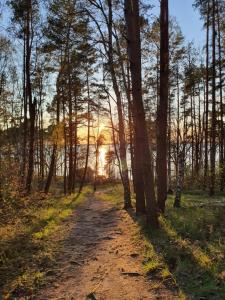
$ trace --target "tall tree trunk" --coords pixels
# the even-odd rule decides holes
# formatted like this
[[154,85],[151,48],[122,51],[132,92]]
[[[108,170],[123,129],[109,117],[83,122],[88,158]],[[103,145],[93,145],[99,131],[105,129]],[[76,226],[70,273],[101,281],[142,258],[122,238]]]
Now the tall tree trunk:
[[198,84],[198,119],[197,134],[198,152],[198,158],[197,173],[196,171],[198,177],[200,170],[200,169],[202,165],[202,124],[203,122],[201,116],[201,93],[200,84]]
[[86,72],[86,76],[87,94],[88,97],[87,102],[88,100],[87,107],[87,145],[85,161],[85,165],[83,174],[80,185],[79,189],[79,193],[81,193],[85,182],[88,165],[89,156],[90,148],[90,121],[91,117],[90,104],[90,91],[89,78],[88,69]]
[[[129,131],[130,149],[131,169],[132,173],[133,185],[133,189],[136,194],[136,175],[135,168],[134,155],[134,151],[133,132],[133,121],[132,117],[133,113],[133,110],[131,96],[130,90],[131,92],[130,76],[129,71],[129,67],[128,65],[127,71],[127,75],[128,79],[127,84],[128,98],[127,96],[128,104],[128,113],[129,127]],[[145,211],[145,202],[144,200],[143,202],[143,211]],[[144,195],[144,191],[143,189],[143,196]],[[144,197],[144,196],[143,197],[143,201],[144,199]]]
[[35,97],[33,102],[32,97],[32,91],[30,74],[31,54],[31,34],[30,29],[32,17],[31,18],[32,10],[32,5],[31,0],[27,0],[27,24],[26,31],[27,29],[26,36],[26,87],[28,102],[29,111],[30,119],[29,143],[28,164],[28,169],[26,183],[26,190],[29,194],[31,190],[32,179],[33,181],[34,161],[34,149],[35,131],[35,127],[36,105],[36,99]]
[[[44,191],[47,194],[51,185],[52,180],[55,168],[56,162],[57,153],[58,143],[58,134],[57,132],[56,140],[54,140],[53,144],[53,148],[51,158],[50,167],[49,165],[49,170],[45,186]],[[57,92],[57,103],[56,120],[56,124],[57,128],[59,126],[60,118],[60,98],[59,83],[59,79],[58,77]],[[58,128],[57,129],[58,131]]]
[[[171,100],[169,96],[168,103],[168,133],[167,137],[168,141],[168,158],[167,162],[168,166],[168,187],[167,191],[170,195],[171,194],[173,193],[172,184],[171,160],[172,157],[171,152]],[[170,91],[169,94],[170,96]]]
[[224,144],[225,134],[224,125],[223,98],[223,84],[222,63],[222,59],[221,38],[221,31],[220,18],[219,5],[219,1],[217,0],[217,18],[218,38],[218,45],[219,65],[219,85],[220,105],[220,131],[219,146],[220,144],[219,153],[219,157],[220,177],[220,190],[222,191],[224,190],[225,180],[225,164],[224,159],[225,161],[224,154]]
[[179,160],[180,144],[180,95],[179,78],[179,66],[177,66],[177,128],[176,145],[176,163],[176,178],[178,178]]
[[210,189],[209,193],[211,196],[214,195],[215,191],[215,165],[216,145],[216,38],[215,17],[215,0],[212,0],[212,6],[213,4],[212,11],[212,62],[212,109],[211,130],[211,142],[210,163],[211,167],[210,172]]
[[169,45],[168,22],[168,0],[161,0],[160,28],[160,99],[157,111],[157,156],[156,160],[157,182],[157,194],[158,208],[163,214],[165,210],[165,204],[167,197],[167,121],[168,99],[168,86],[169,64]]
[[41,186],[43,185],[44,177],[44,136],[43,119],[43,110],[41,106],[40,111],[40,119],[39,132],[40,130],[39,139],[40,156],[40,172],[41,182]]
[[22,156],[22,168],[21,173],[22,175],[21,182],[24,187],[25,182],[26,172],[27,154],[27,111],[27,100],[26,81],[26,33],[24,28],[24,41],[23,48],[24,46],[23,53],[23,109],[24,117],[23,115],[24,120],[23,129],[23,137]]
[[[139,0],[125,0],[124,7],[126,24],[127,26],[128,56],[130,61],[131,76],[132,84],[132,90],[134,110],[134,116],[135,136],[134,140],[135,146],[135,165],[137,178],[141,178],[144,182],[144,188],[146,200],[146,206],[147,224],[153,227],[158,227],[158,223],[157,208],[154,187],[154,179],[152,161],[152,155],[148,140],[148,132],[145,118],[145,114],[142,96],[142,87],[141,64],[141,52],[140,29],[139,4]],[[137,187],[138,189],[138,184],[143,184],[142,182],[138,182]],[[138,190],[136,190],[137,194],[138,197]]]
[[74,111],[75,119],[73,131],[74,131],[73,140],[73,148],[74,146],[73,153],[73,169],[72,186],[72,190],[73,194],[75,192],[76,182],[76,178],[78,158],[77,147],[78,137],[77,126],[78,122],[77,117],[77,101],[76,90],[74,93],[75,104]]
[[129,181],[128,170],[126,150],[125,129],[124,123],[124,119],[122,105],[122,101],[114,67],[113,49],[112,36],[112,1],[108,0],[108,6],[109,10],[108,19],[108,51],[109,65],[113,86],[113,87],[116,97],[118,115],[119,125],[119,144],[120,142],[119,148],[121,164],[123,181],[124,195],[124,208],[127,209],[131,207],[130,185]]
[[64,192],[65,196],[67,193],[67,130],[66,126],[65,109],[65,99],[63,96],[63,117],[64,133],[64,173],[63,178]]
[[68,104],[69,116],[68,114],[69,124],[69,128],[68,126],[69,134],[69,155],[68,182],[68,192],[71,193],[72,193],[73,178],[73,165],[74,167],[73,160],[73,118],[72,99],[71,82],[70,65],[69,50],[67,55],[68,57],[68,89],[69,95]]
[[208,134],[209,130],[208,131],[209,109],[209,25],[210,27],[209,22],[210,22],[209,17],[210,13],[209,11],[210,9],[209,2],[208,0],[207,11],[206,38],[206,79],[205,77],[206,85],[205,104],[205,136],[204,155],[204,190],[207,186],[208,180],[208,142],[209,138]]
[[193,183],[194,180],[194,112],[193,114],[194,109],[192,108],[194,108],[193,101],[193,94],[192,87],[190,92],[191,104],[190,109],[191,125],[190,123],[191,127],[191,179]]
[[108,97],[109,111],[110,115],[110,119],[112,131],[112,138],[114,149],[115,154],[118,162],[118,166],[120,175],[120,177],[123,185],[122,167],[121,169],[121,166],[120,159],[117,148],[116,136],[115,135],[115,130],[112,114],[112,110],[110,100]]
[[[119,60],[121,68],[123,83],[126,94],[128,105],[128,115],[129,129],[130,149],[131,162],[131,166],[133,181],[134,193],[136,189],[136,177],[135,172],[134,155],[133,134],[133,126],[132,122],[133,108],[131,97],[131,91],[130,74],[130,70],[128,61],[127,63],[127,74],[125,74],[125,70],[124,66],[123,57],[121,52],[119,40],[117,34],[115,33],[114,35],[116,40],[117,50],[119,56]],[[143,202],[141,203],[140,212],[145,212],[144,189],[143,191]]]

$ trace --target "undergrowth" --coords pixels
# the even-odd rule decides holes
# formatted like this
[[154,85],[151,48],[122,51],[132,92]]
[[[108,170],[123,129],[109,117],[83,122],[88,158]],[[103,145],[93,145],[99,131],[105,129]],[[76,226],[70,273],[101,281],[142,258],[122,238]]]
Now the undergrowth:
[[28,297],[32,296],[36,289],[45,283],[50,272],[54,264],[55,258],[60,249],[62,240],[67,236],[66,223],[67,218],[71,215],[78,205],[83,202],[90,190],[87,186],[79,197],[75,195],[65,196],[53,195],[46,197],[42,195],[33,195],[29,197],[19,199],[22,204],[17,208],[17,212],[13,211],[11,214],[7,211],[7,222],[5,218],[1,220],[0,235],[0,299],[15,299],[21,297]]
[[[138,220],[140,230],[138,230],[136,239],[144,241],[143,255],[144,253],[143,268],[146,274],[150,279],[149,283],[151,288],[156,291],[164,286],[172,290],[177,290],[177,299],[181,300],[188,299],[200,299],[221,300],[225,299],[225,198],[219,194],[214,197],[210,197],[205,193],[197,191],[185,192],[182,198],[182,208],[178,209],[173,208],[174,195],[169,195],[167,203],[167,207],[165,216],[160,216],[160,229],[153,231],[146,227],[143,218],[135,218],[135,222]],[[111,185],[106,189],[106,193],[102,192],[100,198],[105,200],[112,201],[118,204],[123,202],[123,191],[121,186],[117,185]]]

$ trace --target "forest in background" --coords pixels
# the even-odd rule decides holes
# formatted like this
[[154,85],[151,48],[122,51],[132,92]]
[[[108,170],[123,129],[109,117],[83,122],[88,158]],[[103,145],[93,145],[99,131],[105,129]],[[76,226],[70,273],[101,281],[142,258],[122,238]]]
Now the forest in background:
[[[137,215],[145,215],[148,228],[157,228],[161,226],[161,216],[170,212],[173,208],[166,209],[166,199],[175,208],[182,208],[186,193],[202,194],[209,202],[224,196],[225,184],[225,0],[193,0],[193,9],[198,10],[204,27],[205,46],[201,49],[185,38],[175,16],[169,16],[167,0],[161,0],[160,16],[153,16],[151,1],[111,0],[104,1],[54,0],[49,1],[33,0],[12,0],[0,2],[0,215],[3,231],[25,209],[38,205],[54,196],[77,197],[88,190],[98,191],[102,184],[121,184],[120,196],[124,201],[124,209],[134,206]],[[0,257],[4,266],[7,255],[3,247]],[[110,145],[109,150],[102,150],[105,145]]]
[[[33,190],[49,191],[53,180],[56,180],[59,168],[64,185],[64,193],[73,193],[77,185],[81,192],[87,173],[97,180],[99,148],[106,142],[114,145],[114,150],[106,154],[106,164],[117,164],[121,175],[126,200],[130,198],[130,178],[136,191],[140,189],[142,180],[139,175],[141,163],[141,150],[138,148],[145,136],[136,137],[136,119],[140,119],[138,114],[144,114],[146,121],[146,137],[153,152],[151,172],[156,174],[160,201],[165,203],[166,191],[177,191],[181,182],[187,188],[207,189],[212,196],[216,190],[223,190],[225,182],[224,159],[225,153],[224,116],[224,1],[196,1],[194,5],[200,12],[205,27],[206,43],[203,49],[198,49],[191,43],[186,41],[174,16],[164,22],[170,27],[161,32],[163,41],[160,45],[160,28],[168,26],[160,23],[159,17],[149,17],[152,6],[142,2],[141,11],[140,33],[142,48],[140,53],[129,51],[129,32],[126,33],[126,24],[132,16],[128,15],[125,24],[123,4],[118,1],[106,2],[88,1],[84,3],[77,1],[52,1],[45,3],[34,1],[8,1],[8,9],[9,26],[1,34],[1,199],[9,199],[11,194],[23,192],[28,194]],[[90,144],[95,146],[96,160],[95,166],[89,167]],[[128,59],[142,59],[141,70],[132,69]],[[143,98],[143,112],[137,110],[134,99],[138,96]],[[142,87],[135,86],[143,75]],[[79,151],[80,144],[86,144],[86,150]],[[143,89],[141,95],[133,95],[139,88]],[[138,192],[142,204],[144,191]],[[128,158],[132,176],[128,176]],[[168,177],[168,186],[166,187],[166,177]]]

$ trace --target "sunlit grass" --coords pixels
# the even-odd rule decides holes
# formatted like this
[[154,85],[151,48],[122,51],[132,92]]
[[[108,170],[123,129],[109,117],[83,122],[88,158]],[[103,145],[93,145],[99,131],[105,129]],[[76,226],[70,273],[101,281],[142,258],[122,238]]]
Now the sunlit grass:
[[201,250],[201,248],[196,245],[191,243],[188,239],[184,239],[180,236],[178,234],[175,230],[170,224],[168,220],[167,220],[161,216],[160,221],[161,226],[163,230],[167,233],[168,237],[177,244],[178,247],[183,248],[187,251],[191,253],[198,264],[202,267],[206,268],[210,270],[212,269],[213,265],[212,261],[208,255]]
[[116,183],[114,184],[105,184],[107,185],[100,186],[95,195],[97,199],[104,201],[108,201],[117,204],[115,205],[119,205],[123,203],[123,188],[121,184]]
[[[206,297],[206,299],[224,299],[225,291],[224,279],[220,279],[221,271],[225,269],[224,255],[225,253],[225,221],[224,217],[225,213],[225,199],[221,196],[211,199],[205,195],[185,194],[182,200],[182,209],[175,209],[172,207],[173,197],[170,195],[167,205],[166,217],[160,217],[161,230],[152,232],[145,228],[142,231],[146,237],[148,263],[144,267],[150,275],[154,277],[156,273],[163,279],[162,273],[167,272],[163,270],[169,270],[168,277],[170,276],[176,284],[179,290],[180,295],[177,299],[186,299],[184,297],[194,299],[198,299],[201,297]],[[151,272],[151,267],[148,271],[147,265],[151,266],[151,261],[157,261],[158,269]],[[150,251],[148,249],[155,249]]]
[[[156,290],[165,285],[172,290],[177,290],[177,299],[181,300],[190,299],[199,299],[204,296],[207,299],[225,299],[225,203],[225,199],[221,194],[211,198],[206,193],[193,191],[190,193],[185,193],[182,198],[182,208],[178,209],[173,209],[173,195],[168,197],[166,215],[160,218],[160,230],[152,231],[145,227],[142,219],[138,220],[140,226],[140,230],[137,234],[136,239],[144,243],[144,255],[143,268],[145,272],[150,278],[149,284],[151,289]],[[101,194],[100,199],[118,203],[122,203],[123,199],[123,192],[121,187],[109,187],[109,192]]]
[[9,223],[1,226],[0,234],[1,238],[0,245],[0,299],[13,299],[21,295],[30,297],[38,286],[45,283],[46,277],[46,273],[54,264],[54,260],[61,246],[61,241],[67,236],[68,232],[67,228],[63,221],[72,215],[77,206],[82,203],[91,191],[90,187],[86,187],[83,192],[78,198],[76,195],[64,196],[54,195],[41,199],[30,199],[25,208],[18,212],[18,216]]

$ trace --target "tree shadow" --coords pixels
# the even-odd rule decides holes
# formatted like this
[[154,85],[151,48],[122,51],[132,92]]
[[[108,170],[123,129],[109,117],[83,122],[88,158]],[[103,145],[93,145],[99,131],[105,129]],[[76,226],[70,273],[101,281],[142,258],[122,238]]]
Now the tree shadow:
[[[151,230],[146,228],[142,219],[135,217],[133,213],[131,215],[139,224],[146,240],[146,257],[144,267],[151,281],[157,278],[163,282],[169,288],[178,288],[180,296],[189,299],[207,299],[218,300],[225,299],[225,290],[224,277],[220,277],[220,272],[224,271],[224,255],[222,253],[225,247],[220,246],[220,252],[215,252],[218,250],[215,245],[218,244],[218,239],[223,223],[221,226],[221,207],[217,210],[214,206],[213,217],[211,219],[207,213],[200,214],[196,213],[196,207],[192,208],[188,207],[172,213],[169,211],[167,218],[160,216],[160,230]],[[189,216],[192,214],[198,217],[193,225],[194,219]],[[209,232],[213,227],[213,231]]]

